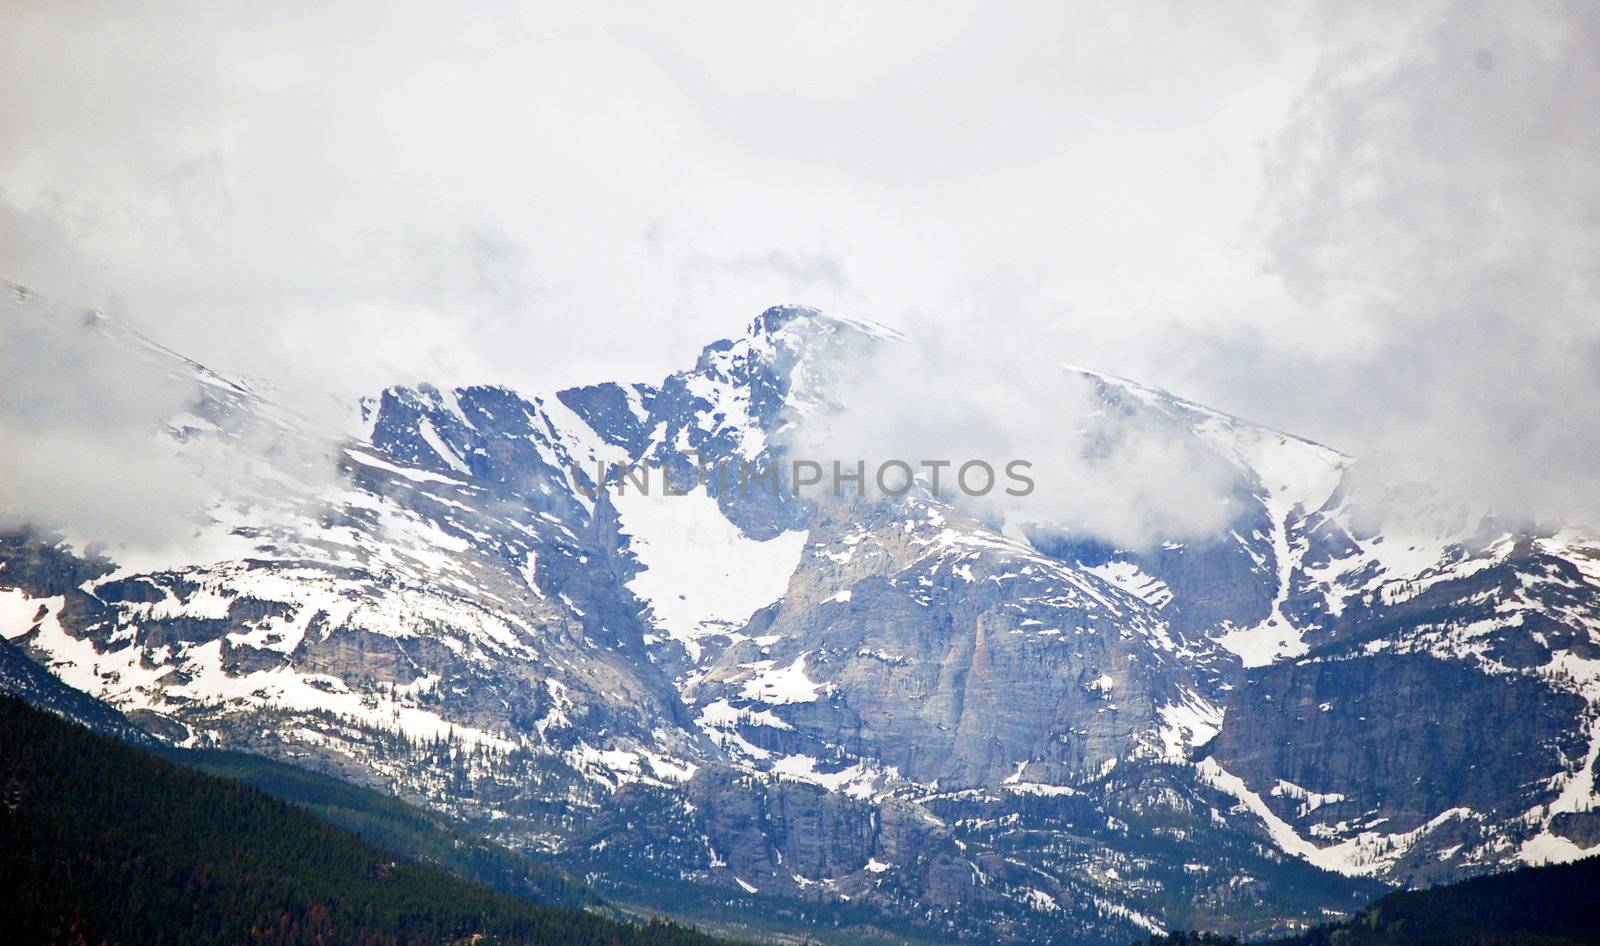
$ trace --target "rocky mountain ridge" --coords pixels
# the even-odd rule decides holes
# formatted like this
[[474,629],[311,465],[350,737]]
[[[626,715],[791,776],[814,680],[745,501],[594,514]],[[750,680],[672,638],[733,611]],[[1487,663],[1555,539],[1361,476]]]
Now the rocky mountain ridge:
[[[267,461],[236,481],[176,552],[94,556],[82,542],[20,530],[0,544],[0,632],[61,678],[175,743],[248,749],[312,765],[470,819],[500,841],[551,856],[625,898],[668,900],[688,912],[757,904],[796,923],[1017,942],[1119,941],[1158,928],[1283,929],[1355,910],[1385,884],[1422,884],[1525,863],[1570,859],[1595,848],[1600,691],[1600,542],[1582,530],[1516,530],[1476,517],[1445,533],[1375,519],[1350,490],[1351,458],[1122,379],[1078,371],[1096,401],[1096,443],[1137,425],[1176,438],[1229,476],[1232,516],[1218,536],[1121,550],[1057,522],[1007,528],[926,485],[902,497],[826,497],[698,482],[691,460],[760,466],[786,457],[786,424],[848,407],[837,366],[902,338],[877,326],[780,306],[659,384],[605,383],[534,397],[495,387],[394,387],[363,403],[359,435],[334,438],[241,385],[91,318],[83,331],[151,371],[193,379],[194,403],[155,438],[178,455],[244,444]],[[23,294],[0,317],[79,345],[77,315]],[[686,495],[595,482],[601,464],[654,466]]]

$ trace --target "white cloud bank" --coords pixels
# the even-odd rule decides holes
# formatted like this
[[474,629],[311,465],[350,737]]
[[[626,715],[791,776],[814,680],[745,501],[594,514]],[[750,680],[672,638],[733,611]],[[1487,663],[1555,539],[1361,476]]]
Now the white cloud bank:
[[[877,471],[884,468],[882,490],[904,490],[906,468],[946,498],[978,516],[1015,527],[1031,524],[1095,536],[1129,549],[1223,533],[1237,509],[1232,491],[1236,472],[1183,428],[1149,415],[1121,410],[1100,398],[1094,381],[1027,340],[988,337],[974,326],[889,342],[828,364],[829,405],[807,405],[786,418],[779,437],[792,456],[823,464],[825,476],[817,489],[878,494]],[[837,459],[847,473],[864,463],[864,482],[834,485],[831,463]]]
[[[658,378],[771,303],[797,301],[864,314],[925,338],[963,367],[1072,362],[1136,378],[1365,456],[1390,475],[1450,481],[1475,498],[1521,515],[1600,519],[1600,351],[1597,15],[1585,4],[1221,5],[848,4],[833,8],[736,4],[486,5],[467,15],[435,4],[67,6],[24,2],[7,7],[7,55],[0,58],[0,275],[111,314],[214,367],[351,396],[399,381],[497,382],[542,389],[605,378]],[[954,386],[930,394],[961,439],[985,419],[982,399],[960,408]],[[11,404],[8,436],[39,435],[46,408]],[[1152,509],[1182,506],[1189,484],[1151,478]],[[1043,411],[1034,431],[1074,422],[1042,398],[1005,406]],[[1181,457],[1155,456],[1148,468],[1182,467]]]
[[1344,54],[1326,61],[1268,152],[1267,237],[1271,271],[1281,277],[1291,298],[1279,325],[1187,339],[1206,353],[1196,364],[1220,397],[1268,419],[1331,438],[1385,479],[1425,481],[1511,515],[1559,520],[1576,516],[1600,524],[1600,213],[1600,10],[1591,4],[1505,5],[1467,2],[1447,5],[1393,56]]

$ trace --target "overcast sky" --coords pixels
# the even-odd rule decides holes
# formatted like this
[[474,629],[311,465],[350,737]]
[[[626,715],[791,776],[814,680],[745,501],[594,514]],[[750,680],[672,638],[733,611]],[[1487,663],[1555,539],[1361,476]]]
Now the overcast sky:
[[0,1],[0,275],[59,298],[102,307],[167,345],[220,369],[353,395],[398,382],[506,383],[531,391],[608,378],[658,379],[775,302],[804,302],[971,345],[1004,338],[1012,349],[1123,374],[1334,445],[1402,475],[1458,482],[1483,501],[1524,514],[1600,516],[1600,15],[1584,4],[819,3],[477,4],[133,4]]

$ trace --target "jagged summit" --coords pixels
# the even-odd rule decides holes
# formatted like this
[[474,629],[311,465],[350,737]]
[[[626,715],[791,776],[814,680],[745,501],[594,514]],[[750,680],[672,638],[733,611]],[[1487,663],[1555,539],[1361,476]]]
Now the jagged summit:
[[752,336],[773,334],[796,319],[821,319],[828,318],[820,310],[810,306],[789,304],[770,307],[749,323],[746,334]]
[[895,330],[873,321],[824,311],[811,306],[790,304],[770,307],[754,319],[747,328],[746,335],[750,337],[774,336],[798,324],[831,331],[850,330],[860,332],[873,337],[904,337]]

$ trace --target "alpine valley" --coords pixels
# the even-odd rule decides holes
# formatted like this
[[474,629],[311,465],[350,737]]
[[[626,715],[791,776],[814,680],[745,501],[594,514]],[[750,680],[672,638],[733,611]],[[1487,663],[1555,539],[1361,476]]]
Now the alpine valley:
[[[784,461],[787,426],[849,408],[840,366],[907,341],[890,330],[797,307],[772,308],[680,372],[653,383],[608,382],[537,395],[498,387],[393,387],[351,406],[349,425],[333,431],[284,407],[267,387],[219,375],[106,319],[7,288],[0,333],[113,352],[120,364],[193,393],[150,437],[151,449],[199,459],[248,454],[209,509],[160,550],[100,547],[97,536],[13,528],[0,542],[0,678],[5,690],[140,739],[263,754],[396,794],[569,871],[612,900],[696,921],[759,916],[767,930],[830,942],[1124,943],[1169,928],[1281,933],[1355,915],[1383,892],[1600,853],[1600,535],[1575,527],[1522,528],[1482,513],[1446,515],[1426,489],[1366,508],[1351,457],[1126,380],[1063,368],[1094,397],[1089,442],[1111,449],[1131,431],[1159,431],[1226,476],[1229,520],[1211,535],[1123,550],[1059,522],[1006,525],[923,483],[904,496],[808,495],[697,482],[693,453],[712,465]],[[600,464],[653,466],[687,494],[594,483]]]

